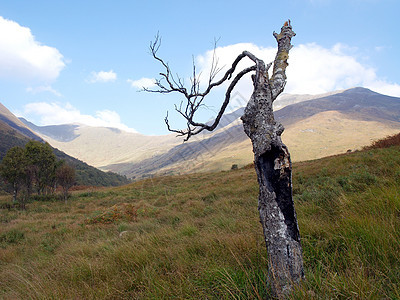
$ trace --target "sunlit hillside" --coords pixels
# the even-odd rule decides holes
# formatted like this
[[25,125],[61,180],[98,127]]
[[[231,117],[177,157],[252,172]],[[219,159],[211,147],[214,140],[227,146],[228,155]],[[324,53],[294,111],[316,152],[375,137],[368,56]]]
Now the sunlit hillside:
[[[234,164],[243,167],[253,161],[252,147],[250,141],[244,132],[240,118],[243,114],[245,108],[240,108],[223,116],[218,127],[212,132],[206,131],[184,143],[182,137],[177,137],[173,134],[158,136],[148,136],[137,133],[127,132],[114,128],[92,127],[76,124],[70,124],[50,126],[37,126],[23,119],[24,123],[55,147],[94,166],[106,171],[110,171],[125,175],[136,180],[151,176],[229,170]],[[283,95],[275,101],[275,118],[286,127],[282,138],[289,148],[294,162],[320,158],[362,148],[377,139],[400,132],[400,98],[383,95],[364,88],[354,88],[320,95]]]

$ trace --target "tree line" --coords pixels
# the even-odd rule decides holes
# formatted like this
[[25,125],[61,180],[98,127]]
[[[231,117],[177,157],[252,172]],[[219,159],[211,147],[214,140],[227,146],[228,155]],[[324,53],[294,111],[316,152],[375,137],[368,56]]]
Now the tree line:
[[[57,160],[52,148],[48,143],[44,143],[31,140],[24,147],[16,146],[9,149],[3,159],[0,165],[0,176],[12,187],[13,195],[13,203],[19,203],[24,210],[26,201],[30,199],[33,193],[37,193],[37,195],[48,195],[54,193],[58,185],[62,187],[64,200],[67,200],[69,188],[75,183],[75,169],[67,164],[62,160]],[[24,192],[22,197],[18,197],[21,191]]]

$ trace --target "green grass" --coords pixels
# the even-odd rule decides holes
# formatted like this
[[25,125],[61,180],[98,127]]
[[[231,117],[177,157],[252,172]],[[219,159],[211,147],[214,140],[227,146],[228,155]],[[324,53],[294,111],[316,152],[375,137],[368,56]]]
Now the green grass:
[[[270,295],[265,286],[267,275],[267,256],[257,209],[258,187],[254,170],[250,166],[242,169],[225,172],[153,178],[117,188],[75,192],[66,205],[61,201],[36,201],[27,204],[26,212],[4,206],[0,211],[0,298],[9,299],[247,299],[265,299]],[[306,278],[291,297],[295,299],[400,299],[400,148],[395,146],[383,149],[373,149],[294,165],[294,196],[304,252]],[[11,196],[0,196],[0,204],[11,202]]]
[[295,197],[304,253],[307,279],[298,295],[299,300],[311,292],[324,298],[393,299],[400,298],[400,258],[398,254],[400,249],[400,212],[399,183],[400,155],[399,147],[359,152],[349,155],[328,158],[298,165],[299,173],[294,182]]

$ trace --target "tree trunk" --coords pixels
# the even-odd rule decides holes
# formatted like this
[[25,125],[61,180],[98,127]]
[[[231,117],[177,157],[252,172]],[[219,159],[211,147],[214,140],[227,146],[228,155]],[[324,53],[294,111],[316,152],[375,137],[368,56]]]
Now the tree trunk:
[[255,167],[259,185],[259,193],[258,208],[262,225],[269,258],[269,282],[275,297],[284,298],[293,290],[293,285],[299,282],[304,276],[301,244],[300,237],[292,195],[292,167],[288,148],[282,143],[281,136],[284,129],[282,125],[276,122],[273,114],[272,103],[282,90],[286,81],[285,70],[287,64],[288,52],[291,46],[289,36],[289,45],[285,48],[278,38],[282,38],[282,32],[280,36],[274,34],[278,41],[279,48],[274,64],[274,71],[271,81],[268,77],[268,69],[271,64],[266,67],[263,61],[256,59],[257,68],[256,73],[253,77],[254,90],[242,117],[245,132],[252,141]]
[[18,183],[14,182],[13,187],[13,203],[14,205],[17,201],[18,187],[19,189]]
[[63,196],[65,203],[66,204],[67,204],[68,194],[68,187],[65,187],[64,185],[63,190]]

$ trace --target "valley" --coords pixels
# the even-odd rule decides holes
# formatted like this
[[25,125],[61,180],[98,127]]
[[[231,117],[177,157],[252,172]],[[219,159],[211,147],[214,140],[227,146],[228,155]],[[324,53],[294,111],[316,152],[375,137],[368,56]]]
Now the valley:
[[[252,160],[251,147],[235,114],[227,115],[216,132],[206,134],[185,144],[172,135],[150,137],[109,128],[91,128],[76,124],[41,127],[17,120],[3,108],[3,118],[0,122],[1,151],[19,143],[23,145],[32,137],[70,148],[81,147],[81,154],[108,169],[128,176],[136,182],[116,181],[117,187],[100,187],[112,184],[106,174],[54,148],[56,155],[76,163],[76,171],[98,181],[73,192],[66,204],[53,196],[29,200],[25,212],[10,204],[12,195],[0,194],[0,298],[11,299],[31,298],[160,299],[165,298],[198,299],[227,299],[233,296],[245,299],[264,299],[272,296],[265,287],[267,258],[257,207],[258,186]],[[287,105],[276,111],[275,117],[287,127],[283,137],[293,155],[293,194],[302,242],[306,278],[294,293],[294,299],[314,298],[320,295],[329,298],[392,299],[399,298],[399,220],[400,204],[398,194],[400,179],[399,99],[378,94],[359,88]],[[373,141],[394,133],[398,135],[367,147]],[[231,170],[232,164],[239,164],[239,169]]]
[[[182,139],[172,134],[161,136],[147,136],[136,133],[131,133],[112,128],[91,127],[78,124],[47,126],[40,127],[23,120],[28,127],[54,147],[104,171],[110,171],[124,175],[135,180],[150,176],[228,170],[235,164],[240,167],[251,163],[253,159],[251,144],[243,129],[240,119],[244,108],[239,109],[223,117],[215,132],[195,136],[184,144]],[[285,126],[282,138],[290,150],[293,161],[310,160],[357,150],[373,141],[400,132],[400,99],[379,94],[364,88],[355,88],[319,95],[282,95],[274,104],[276,108],[275,118]]]

